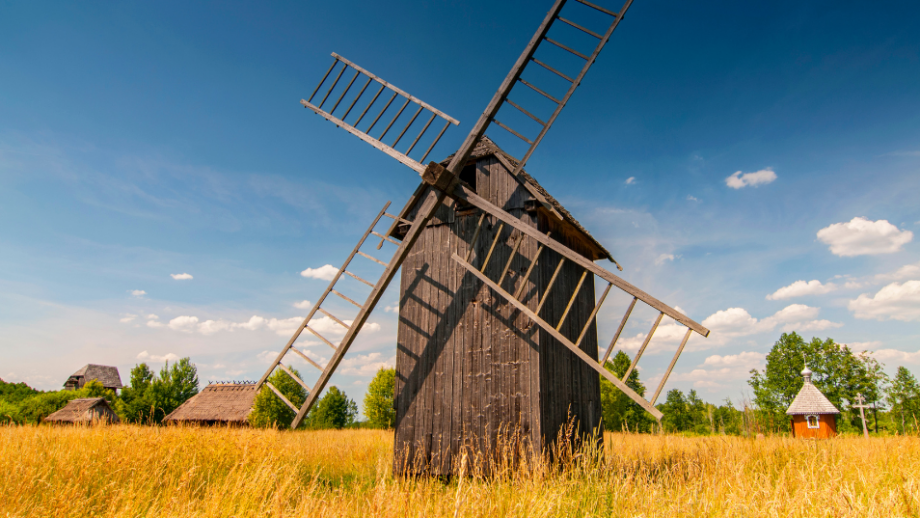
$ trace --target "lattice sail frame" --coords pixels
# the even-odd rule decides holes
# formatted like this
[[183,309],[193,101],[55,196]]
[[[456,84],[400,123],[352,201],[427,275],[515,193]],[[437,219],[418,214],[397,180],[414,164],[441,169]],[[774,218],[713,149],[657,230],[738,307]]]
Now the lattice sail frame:
[[[479,268],[472,265],[469,254],[464,258],[454,255],[453,260],[515,307],[658,419],[663,416],[654,406],[678,359],[693,332],[706,337],[710,331],[686,316],[484,199],[459,181],[459,173],[476,145],[492,122],[528,143],[530,147],[511,172],[516,177],[539,144],[632,4],[629,0],[616,12],[583,0],[574,0],[613,19],[604,34],[599,34],[559,16],[567,0],[556,0],[527,46],[446,168],[432,162],[427,167],[422,164],[451,123],[457,126],[460,122],[335,53],[333,63],[308,100],[301,100],[302,105],[401,162],[421,175],[424,182],[397,216],[386,212],[389,201],[374,220],[309,314],[259,381],[258,386],[266,385],[297,414],[292,424],[295,429],[316,401],[425,226],[448,196],[481,209],[480,226],[487,214],[523,234],[498,280],[494,282],[484,274],[491,255],[487,254]],[[568,314],[567,308],[556,327],[546,322],[519,300],[520,288],[513,294],[502,287],[509,266],[525,236],[541,243],[524,278],[529,277],[542,252],[547,248],[563,257],[540,302],[544,302],[565,259],[583,268],[581,278],[567,304],[570,309],[589,271],[608,283],[578,338],[573,342],[559,332]],[[653,396],[648,401],[625,384],[645,351],[665,315],[688,328]],[[602,358],[597,360],[578,348],[613,286],[631,295],[633,299]],[[657,310],[659,314],[623,377],[618,378],[604,368],[638,300]],[[536,50],[545,41],[585,60],[578,76],[572,78],[534,57]],[[520,77],[531,61],[572,83],[565,95],[559,100]],[[589,56],[546,36],[548,31],[557,20],[597,38],[598,42]],[[507,97],[519,83],[557,103],[546,123]],[[537,122],[543,129],[531,140],[494,118],[504,104],[508,104]],[[307,399],[299,409],[266,380],[278,367],[309,391]],[[293,345],[304,330],[308,330],[335,350],[331,360],[323,367]],[[347,329],[338,346],[320,335],[309,324],[317,310]],[[350,325],[320,307],[331,292],[359,308],[358,313]],[[292,352],[323,372],[312,388],[281,361]],[[363,279],[346,269],[358,254],[386,267],[376,284]],[[399,245],[387,264],[360,250],[370,234]],[[360,304],[334,289],[344,273],[372,288],[364,303]],[[383,216],[393,219],[393,225],[404,222],[411,225],[400,243],[374,230]],[[418,162],[409,156],[437,117],[446,122]],[[405,153],[395,148],[423,110],[432,114]],[[382,141],[411,102],[419,107],[391,146]],[[406,100],[377,139],[369,134],[397,96]],[[355,122],[349,124],[346,120],[373,81],[381,85]],[[385,90],[393,93],[365,131],[357,128]],[[322,109],[347,69],[355,70],[348,84],[328,111]],[[340,117],[334,114],[360,75],[368,79]],[[317,106],[311,103],[339,62],[343,65]],[[426,184],[432,187],[413,221],[402,219],[418,202]],[[478,227],[473,242],[481,235]]]

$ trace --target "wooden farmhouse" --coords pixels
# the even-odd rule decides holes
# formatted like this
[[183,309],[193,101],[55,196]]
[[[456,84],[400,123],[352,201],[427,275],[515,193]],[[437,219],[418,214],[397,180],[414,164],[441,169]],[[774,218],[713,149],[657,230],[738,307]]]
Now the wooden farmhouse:
[[101,397],[97,398],[85,398],[70,400],[65,407],[51,414],[43,419],[43,422],[59,424],[74,424],[78,423],[91,424],[101,421],[112,423],[118,423],[121,421],[104,398]]
[[81,388],[88,382],[93,380],[97,380],[102,384],[104,388],[116,391],[123,387],[117,367],[92,364],[87,364],[70,376],[64,384],[65,390],[75,390]]
[[802,373],[804,384],[785,414],[791,415],[791,420],[793,437],[804,438],[831,438],[837,436],[836,425],[836,415],[841,413],[811,382],[812,371],[806,366]]
[[[478,453],[494,452],[500,436],[512,436],[538,450],[552,442],[571,418],[583,434],[595,431],[601,424],[599,377],[596,371],[450,258],[455,254],[481,265],[487,255],[489,277],[497,279],[516,250],[508,272],[498,283],[549,322],[557,322],[568,312],[560,331],[575,344],[595,305],[595,276],[566,260],[557,272],[561,256],[547,248],[538,256],[538,245],[531,239],[521,241],[521,233],[486,215],[479,237],[475,235],[481,212],[448,199],[429,223],[402,266],[396,369],[396,469],[407,469],[406,461],[437,474],[450,474],[452,464],[464,447]],[[459,177],[480,196],[524,221],[593,261],[613,257],[532,177],[524,171],[513,177],[516,161],[483,136]],[[580,348],[596,360],[598,349],[596,326],[591,325],[580,342]],[[389,235],[401,239],[409,225],[395,226]],[[413,196],[422,201],[430,188],[424,184]],[[580,290],[569,308],[569,298],[580,282]],[[413,220],[417,204],[402,216]],[[554,284],[549,296],[543,301],[547,285]],[[538,257],[532,272],[530,258]]]
[[180,423],[210,425],[220,424],[248,426],[248,416],[252,409],[256,393],[256,384],[243,384],[215,383],[209,385],[165,417],[164,423],[175,424]]

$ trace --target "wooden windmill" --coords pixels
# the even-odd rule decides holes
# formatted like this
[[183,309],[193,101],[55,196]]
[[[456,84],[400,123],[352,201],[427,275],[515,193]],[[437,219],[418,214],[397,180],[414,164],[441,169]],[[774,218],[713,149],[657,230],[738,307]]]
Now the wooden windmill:
[[[431,473],[449,473],[461,448],[487,453],[500,430],[514,429],[538,448],[549,443],[570,418],[578,421],[581,430],[591,432],[601,424],[598,372],[659,420],[662,414],[653,406],[692,332],[707,336],[710,330],[593,262],[612,256],[526,172],[523,168],[630,7],[629,0],[616,12],[583,0],[569,3],[605,19],[606,32],[592,31],[563,12],[566,0],[557,0],[458,150],[443,163],[422,164],[448,127],[460,122],[338,55],[310,97],[301,104],[416,171],[423,180],[401,211],[391,215],[386,204],[371,224],[308,315],[260,380],[297,413],[292,426],[296,427],[312,407],[401,266],[396,399],[396,463],[421,461]],[[665,315],[687,327],[682,340],[653,396],[647,400],[625,384]],[[624,377],[618,378],[602,367],[613,350],[633,310],[639,300],[659,313]],[[599,356],[596,316],[613,288],[631,296],[631,302],[605,352]],[[310,392],[305,403],[297,408],[266,380],[277,368],[285,371]],[[484,135],[493,123],[529,145],[521,159],[512,158]],[[530,67],[539,67],[561,77],[568,85],[564,95],[554,96],[521,75]],[[548,45],[582,59],[579,73],[569,75],[548,64],[538,51]],[[305,330],[335,350],[326,365],[318,364],[294,344]],[[551,28],[569,27],[595,39],[594,50],[587,54],[561,43]],[[531,139],[496,119],[505,110],[516,110],[538,124],[538,133]],[[521,97],[509,95],[521,88],[542,95],[554,106],[544,120],[522,106]],[[293,353],[322,372],[312,386],[294,375],[284,359]],[[340,318],[322,307],[331,294],[358,308],[353,319]],[[357,258],[377,262],[384,270],[376,281],[360,278],[350,266]],[[345,331],[338,344],[309,324],[316,317],[333,321]],[[338,285],[343,282],[361,283],[371,290],[362,303],[344,294]],[[418,160],[410,157],[437,118],[441,129]],[[421,128],[404,152],[396,149],[411,127]],[[373,255],[385,243],[395,250],[388,261]],[[399,119],[401,129],[392,144],[383,143]],[[603,280],[601,296],[595,298],[595,276]],[[372,235],[381,240],[376,247],[366,242]],[[385,228],[377,228],[385,217],[393,221]]]

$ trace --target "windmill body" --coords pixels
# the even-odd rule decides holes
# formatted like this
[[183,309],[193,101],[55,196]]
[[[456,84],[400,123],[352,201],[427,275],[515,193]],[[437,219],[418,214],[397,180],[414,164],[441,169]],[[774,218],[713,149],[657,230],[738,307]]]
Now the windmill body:
[[[592,433],[600,424],[599,374],[451,258],[455,253],[480,268],[489,257],[484,273],[498,280],[507,266],[501,285],[507,292],[521,291],[520,300],[547,321],[558,322],[569,305],[569,295],[579,282],[583,270],[573,263],[565,264],[556,276],[553,290],[546,291],[562,256],[551,251],[538,254],[539,244],[486,215],[477,238],[476,231],[482,212],[450,201],[440,207],[402,265],[397,357],[395,462],[397,471],[417,468],[439,474],[448,474],[461,451],[476,454],[496,452],[499,435],[512,433],[539,451],[571,420],[581,433]],[[591,260],[607,255],[605,250],[550,196],[551,213],[534,195],[545,197],[545,191],[527,174],[512,176],[509,158],[485,136],[474,150],[460,177],[476,193],[542,233],[552,232],[560,242]],[[571,306],[560,331],[574,342],[584,328],[595,305],[594,276],[588,274]],[[581,341],[580,348],[596,361],[598,353],[597,332],[592,324]],[[418,207],[411,207],[407,219],[415,218]],[[401,238],[398,228],[392,237]]]
[[[572,421],[581,433],[596,432],[600,419],[599,374],[657,419],[663,416],[654,405],[693,331],[707,337],[710,330],[594,262],[607,258],[621,270],[608,251],[522,169],[574,92],[633,2],[627,0],[617,12],[585,0],[556,0],[540,26],[457,151],[442,164],[424,161],[455,119],[339,55],[308,99],[300,104],[422,175],[422,182],[397,215],[387,212],[389,201],[372,222],[313,307],[257,384],[274,392],[296,415],[291,426],[297,428],[319,397],[392,280],[401,271],[397,362],[395,463],[398,470],[448,474],[456,471],[460,450],[488,457],[496,452],[498,436],[510,434],[537,453],[555,439],[562,426]],[[647,399],[625,384],[666,316],[687,329],[653,395]],[[622,379],[603,368],[639,301],[659,312]],[[611,293],[625,294],[632,298],[609,344],[600,355],[596,322],[598,313]],[[519,161],[504,153],[484,133],[493,125],[530,145]],[[299,408],[267,380],[279,368],[310,392]],[[322,366],[298,341],[303,333],[334,349],[331,358]],[[509,113],[524,114],[542,129],[529,137],[501,121]],[[528,72],[533,67],[553,73],[567,85],[562,93],[536,83]],[[304,381],[284,362],[299,359],[321,372],[313,385]],[[384,268],[375,282],[356,275],[351,261],[373,261]],[[579,31],[596,39],[593,50],[578,50],[565,43],[566,31]],[[555,107],[547,115],[517,96],[521,89],[541,95]],[[560,49],[580,59],[578,72],[561,70],[550,58]],[[321,333],[313,318],[328,320],[343,327],[344,336],[336,342]],[[336,297],[357,308],[355,316],[330,313],[327,297]],[[345,281],[371,291],[362,302],[341,292]],[[370,243],[376,238],[396,246],[388,260],[381,259]],[[594,30],[581,25],[580,19],[596,23]],[[387,230],[379,226],[387,219],[392,220]],[[595,282],[604,289],[596,295]]]

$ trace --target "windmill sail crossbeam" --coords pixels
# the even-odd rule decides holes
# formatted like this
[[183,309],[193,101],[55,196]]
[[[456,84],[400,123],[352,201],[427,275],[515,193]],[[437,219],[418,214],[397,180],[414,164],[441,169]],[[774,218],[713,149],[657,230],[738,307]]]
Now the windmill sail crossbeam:
[[[302,105],[401,162],[421,174],[425,168],[421,165],[451,124],[459,126],[459,121],[429,104],[393,85],[336,53],[332,53],[334,62],[309,98],[300,100]],[[445,122],[418,162],[409,156],[432,126],[436,118]],[[373,82],[380,86],[353,122],[348,122],[350,114],[357,112],[356,107],[360,108],[361,100],[373,88],[368,88]],[[313,104],[313,99],[320,93],[330,75],[340,64],[339,72],[327,88],[318,104]],[[347,84],[338,95],[332,95],[347,69],[354,72]],[[395,148],[407,134],[416,134],[407,149],[401,152]],[[380,135],[375,138],[369,134],[382,118],[389,121]],[[398,135],[391,145],[383,141],[395,124],[399,127]],[[410,103],[417,106],[407,123],[400,122],[401,117]],[[367,128],[362,130],[358,127],[367,115],[374,112],[378,113]],[[356,82],[362,85],[350,103],[343,103]],[[394,116],[390,119],[389,109],[397,98],[404,100]],[[418,133],[408,132],[417,120],[425,121]],[[324,110],[324,104],[334,98],[332,109]],[[381,95],[388,100],[379,107],[377,102]],[[336,111],[341,107],[342,114],[337,115]],[[423,112],[431,115],[419,117]],[[386,96],[385,91],[391,94]]]

